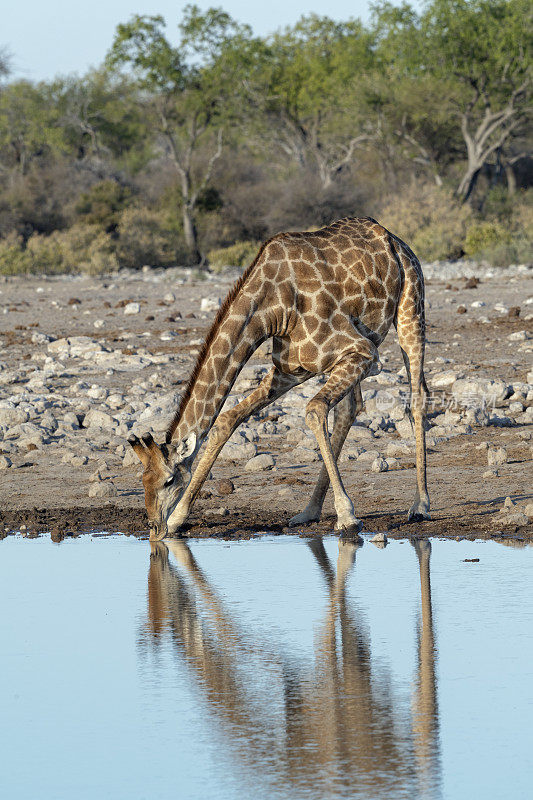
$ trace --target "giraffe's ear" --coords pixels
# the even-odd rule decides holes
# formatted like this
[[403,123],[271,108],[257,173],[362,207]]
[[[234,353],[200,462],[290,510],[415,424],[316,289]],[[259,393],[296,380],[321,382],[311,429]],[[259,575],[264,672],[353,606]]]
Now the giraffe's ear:
[[195,432],[191,432],[176,448],[176,460],[181,462],[193,455],[196,449],[197,441],[197,437]]

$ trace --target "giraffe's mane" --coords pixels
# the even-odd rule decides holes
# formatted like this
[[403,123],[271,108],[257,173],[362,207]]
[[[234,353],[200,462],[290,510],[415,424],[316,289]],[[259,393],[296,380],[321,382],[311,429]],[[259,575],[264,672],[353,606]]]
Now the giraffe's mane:
[[[170,444],[174,433],[181,420],[187,404],[190,399],[199,374],[217,334],[221,324],[226,317],[230,307],[240,292],[243,286],[262,255],[265,248],[273,239],[268,239],[260,248],[255,258],[238,279],[228,293],[219,309],[203,343],[183,394],[180,399],[178,408],[166,433],[166,442]],[[279,238],[279,236],[271,238]]]

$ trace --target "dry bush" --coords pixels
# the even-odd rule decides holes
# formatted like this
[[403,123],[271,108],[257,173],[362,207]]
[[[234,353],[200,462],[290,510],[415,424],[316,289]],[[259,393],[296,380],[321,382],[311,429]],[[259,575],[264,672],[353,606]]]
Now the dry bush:
[[248,266],[253,260],[259,251],[260,243],[255,241],[240,241],[230,246],[216,249],[209,252],[207,257],[210,266],[214,268],[219,268],[227,266],[244,267]]
[[413,183],[399,195],[388,200],[382,207],[379,217],[380,222],[392,232],[404,240],[416,253],[421,260],[455,259],[463,255],[465,238],[468,225],[473,216],[470,207],[458,204],[448,189],[428,184],[424,185]]
[[186,261],[186,249],[181,235],[163,214],[146,208],[128,208],[120,215],[118,227],[118,240],[116,244],[116,252],[118,260],[121,266],[133,268],[141,268],[145,265],[165,267]]

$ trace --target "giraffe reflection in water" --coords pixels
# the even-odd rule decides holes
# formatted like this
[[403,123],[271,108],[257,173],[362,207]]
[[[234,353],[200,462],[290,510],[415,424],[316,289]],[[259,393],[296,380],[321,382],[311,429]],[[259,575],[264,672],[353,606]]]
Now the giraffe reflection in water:
[[[276,793],[286,791],[291,796],[394,798],[438,798],[440,794],[439,724],[436,691],[435,659],[430,580],[430,542],[413,541],[420,569],[421,611],[418,623],[416,673],[410,714],[395,691],[389,674],[372,661],[368,631],[346,595],[346,582],[355,562],[358,544],[340,539],[336,571],[320,537],[307,542],[327,585],[327,609],[314,643],[313,659],[310,666],[270,639],[263,641],[251,631],[239,625],[208,580],[184,540],[168,540],[164,543],[153,543],[148,580],[148,624],[144,644],[157,650],[170,633],[176,658],[185,665],[200,690],[203,709],[219,732],[244,782],[258,789],[263,783]],[[181,569],[169,562],[169,549]]]

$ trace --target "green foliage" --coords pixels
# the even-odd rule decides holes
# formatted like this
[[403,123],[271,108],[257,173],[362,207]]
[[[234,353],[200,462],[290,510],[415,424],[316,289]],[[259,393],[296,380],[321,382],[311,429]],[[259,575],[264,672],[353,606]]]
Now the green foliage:
[[145,265],[165,267],[185,262],[186,254],[183,238],[179,233],[160,213],[144,208],[129,208],[122,213],[118,226],[118,239],[116,245],[116,255],[121,266],[133,268],[140,268]]
[[421,186],[413,183],[409,189],[391,199],[383,206],[379,216],[380,222],[410,245],[421,260],[455,259],[464,253],[464,242],[468,223],[472,216],[471,210],[456,201],[449,190],[430,185]]
[[77,202],[75,208],[76,213],[85,223],[98,225],[109,231],[116,228],[120,213],[131,199],[131,190],[111,180],[104,180],[95,184],[86,192],[82,193]]
[[[105,271],[122,266],[203,264],[206,251],[212,264],[249,264],[256,252],[256,241],[285,229],[306,229],[348,214],[375,214],[414,247],[422,258],[453,258],[466,254],[500,263],[529,260],[532,243],[530,201],[521,190],[532,180],[523,154],[532,148],[527,122],[531,107],[532,6],[525,0],[430,0],[416,6],[378,0],[369,24],[355,19],[340,21],[313,14],[261,38],[221,9],[186,5],[178,18],[166,21],[161,16],[135,15],[118,27],[104,65],[81,76],[60,77],[45,83],[9,79],[9,58],[0,50],[0,268],[4,271]],[[464,209],[453,195],[472,205]]]
[[5,275],[12,275],[25,274],[31,271],[31,257],[24,251],[22,237],[18,236],[15,232],[11,232],[4,239],[0,239],[0,274]]
[[511,234],[508,227],[496,221],[476,221],[468,227],[466,232],[464,248],[466,255],[471,256],[475,256],[480,254],[497,246],[509,244],[511,240]]
[[208,260],[211,267],[218,268],[227,266],[246,267],[251,263],[259,251],[260,243],[255,241],[239,241],[233,245],[213,250],[208,253]]

